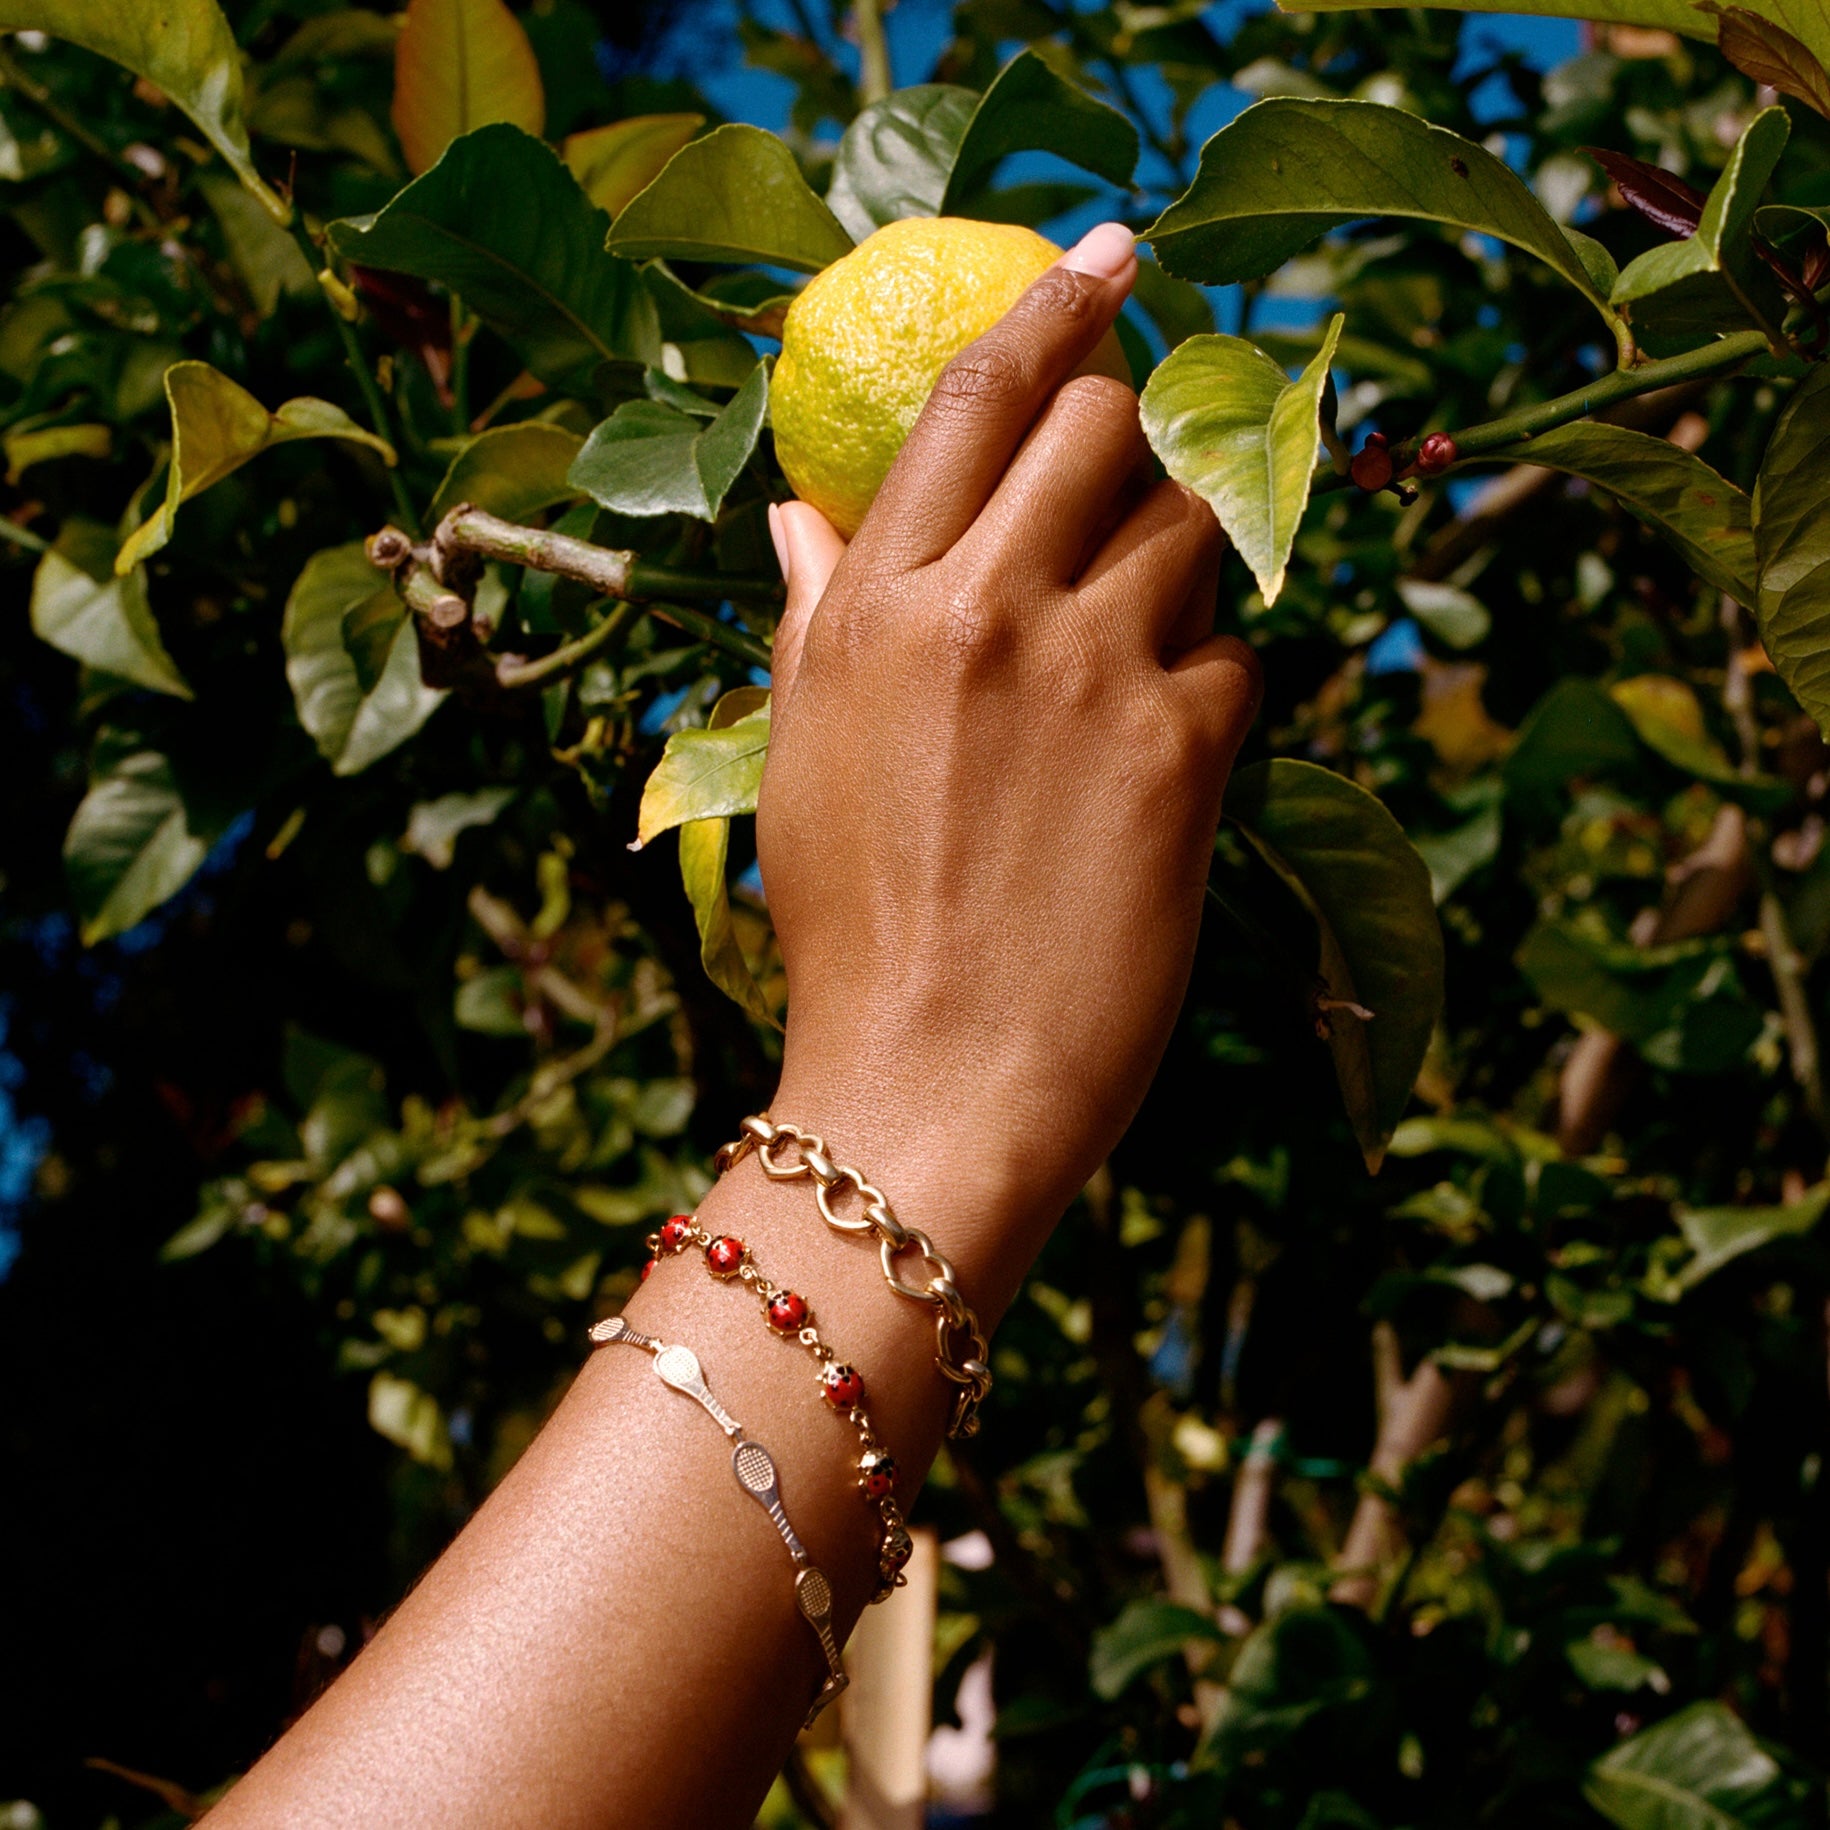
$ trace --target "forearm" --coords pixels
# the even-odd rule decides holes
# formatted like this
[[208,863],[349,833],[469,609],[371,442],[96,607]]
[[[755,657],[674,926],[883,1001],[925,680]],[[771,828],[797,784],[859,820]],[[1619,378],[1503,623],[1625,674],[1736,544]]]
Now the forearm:
[[[793,1566],[773,1524],[732,1478],[730,1447],[709,1415],[655,1377],[649,1354],[614,1346],[596,1352],[524,1457],[351,1669],[212,1814],[211,1825],[469,1826],[748,1825],[826,1672],[815,1634],[794,1607]],[[778,1463],[784,1508],[814,1562],[834,1584],[834,1627],[842,1642],[876,1582],[877,1514],[859,1490],[857,1433],[820,1395],[815,1362],[795,1340],[773,1335],[747,1289],[710,1276],[697,1249],[662,1260],[624,1311],[633,1327],[695,1351],[713,1394]],[[771,1183],[752,1156],[723,1178],[699,1209],[704,1228],[744,1239],[762,1271],[806,1297],[821,1335],[863,1375],[873,1424],[898,1464],[898,1494],[909,1503],[939,1444],[952,1389],[935,1370],[932,1310],[890,1293],[870,1244],[831,1233],[819,1219],[809,1183]],[[902,1219],[953,1252],[966,1295],[1008,1291],[1021,1276],[1008,1235],[987,1224],[997,1188],[976,1193],[956,1157],[964,1142],[932,1134],[926,1166],[883,1139],[883,1158],[834,1127],[828,1141],[886,1190]],[[779,1116],[824,1129],[824,1115],[781,1106]]]

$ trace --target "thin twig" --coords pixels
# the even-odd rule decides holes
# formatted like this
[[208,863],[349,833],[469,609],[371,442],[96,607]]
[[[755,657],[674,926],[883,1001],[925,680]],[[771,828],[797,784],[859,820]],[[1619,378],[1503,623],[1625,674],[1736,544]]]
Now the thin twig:
[[506,689],[516,689],[543,684],[576,668],[611,641],[630,622],[636,607],[627,600],[621,600],[587,633],[534,660],[504,655],[496,661],[497,682]]
[[867,105],[886,99],[893,91],[893,80],[880,0],[855,0],[854,12],[860,51],[860,100]]

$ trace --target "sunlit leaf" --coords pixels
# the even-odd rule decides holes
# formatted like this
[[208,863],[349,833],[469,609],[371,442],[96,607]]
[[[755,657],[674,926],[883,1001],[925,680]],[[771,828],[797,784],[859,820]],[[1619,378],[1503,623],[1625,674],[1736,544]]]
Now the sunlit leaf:
[[1308,500],[1319,443],[1319,406],[1343,320],[1337,313],[1317,354],[1294,382],[1276,361],[1244,339],[1225,335],[1197,336],[1180,345],[1152,374],[1139,403],[1145,435],[1170,475],[1202,495],[1252,572],[1268,606],[1280,595],[1295,536]]
[[728,819],[705,819],[689,822],[679,828],[679,854],[682,879],[700,934],[702,963],[709,979],[752,1017],[774,1027],[780,1026],[742,953],[732,922],[726,874],[730,823]]
[[758,361],[742,388],[710,424],[663,401],[648,399],[626,402],[593,431],[570,469],[570,481],[606,508],[629,515],[686,514],[711,522],[754,451],[768,405],[767,364]]
[[1315,916],[1319,939],[1317,1022],[1325,1031],[1350,1120],[1369,1168],[1376,1170],[1413,1089],[1444,997],[1444,952],[1429,870],[1380,800],[1340,775],[1311,763],[1276,758],[1238,771],[1228,785],[1225,812]]
[[884,224],[904,218],[941,215],[954,158],[980,99],[973,91],[948,84],[925,84],[903,89],[859,112],[841,139],[826,200],[829,208],[852,236],[860,241]]
[[64,859],[72,896],[81,917],[83,941],[88,945],[126,931],[183,887],[195,873],[228,823],[226,819],[188,805],[168,757],[155,749],[138,749],[109,757],[94,776],[65,836]]
[[1830,500],[1830,368],[1819,364],[1798,387],[1779,419],[1762,462],[1752,501],[1753,537],[1758,556],[1758,590],[1755,604],[1762,639],[1786,685],[1825,731],[1830,732],[1830,517],[1823,506]]
[[1830,1183],[1820,1183],[1798,1200],[1784,1205],[1695,1208],[1679,1205],[1673,1215],[1690,1257],[1652,1284],[1651,1293],[1663,1300],[1674,1300],[1736,1259],[1777,1241],[1803,1239],[1816,1229],[1830,1203]]
[[1756,1809],[1783,1785],[1783,1772],[1742,1721],[1718,1701],[1697,1702],[1614,1747],[1589,1767],[1583,1792],[1591,1805],[1620,1830],[1748,1830],[1769,1820]]
[[466,502],[510,521],[523,521],[559,503],[574,499],[579,493],[566,476],[584,440],[567,427],[537,420],[490,428],[473,438],[452,462],[427,511],[428,520],[434,523],[453,507]]
[[506,122],[538,136],[545,124],[545,100],[539,69],[524,28],[502,0],[410,0],[395,47],[395,81],[391,117],[410,170],[419,175],[433,167],[453,140],[484,125]]
[[66,522],[57,547],[42,557],[33,578],[30,612],[33,631],[41,639],[87,666],[154,691],[189,700],[194,694],[165,649],[147,598],[144,573],[137,569],[122,577],[112,573],[112,537],[100,525]]
[[586,388],[604,362],[659,363],[661,352],[654,303],[635,268],[604,253],[609,217],[593,205],[551,149],[514,126],[496,123],[456,140],[435,167],[401,191],[376,215],[332,223],[330,239],[338,253],[353,263],[413,274],[445,285],[510,344],[535,376],[557,388]]
[[114,561],[117,574],[125,575],[169,543],[178,507],[271,447],[303,439],[332,438],[355,442],[377,451],[390,466],[395,460],[393,450],[381,437],[361,427],[330,402],[308,397],[293,399],[270,413],[252,394],[204,362],[184,360],[166,370],[164,387],[171,414],[172,441],[165,497],[159,508],[124,542]]
[[1485,149],[1400,108],[1368,102],[1274,98],[1249,107],[1205,144],[1194,184],[1144,232],[1165,271],[1208,284],[1244,280],[1266,274],[1329,230],[1358,219],[1384,216],[1428,220],[1485,233],[1540,257],[1614,322],[1608,292],[1614,277],[1611,261],[1597,245],[1559,228],[1521,177]]
[[683,147],[650,185],[626,205],[609,234],[610,252],[631,259],[685,259],[716,263],[760,263],[813,273],[850,252],[854,243],[840,222],[808,186],[792,152],[778,137],[750,125],[729,124]]
[[368,1418],[372,1429],[407,1452],[416,1461],[437,1470],[448,1470],[452,1464],[452,1448],[447,1424],[436,1397],[411,1381],[385,1371],[375,1372],[369,1389]]
[[690,821],[754,813],[767,749],[770,719],[766,688],[740,688],[720,701],[720,722],[673,733],[644,789],[638,821],[638,846],[647,844],[664,831]]
[[25,473],[36,465],[73,456],[104,459],[111,455],[113,444],[112,428],[104,424],[75,423],[8,430],[3,441],[7,483],[16,486]]
[[391,584],[368,562],[361,542],[320,551],[309,560],[288,596],[281,631],[287,671],[300,722],[337,775],[356,774],[414,734],[443,700],[445,693],[422,684],[414,624]]
[[614,218],[657,177],[668,161],[704,124],[705,116],[691,113],[640,115],[568,135],[561,145],[561,156],[593,204]]
[[0,0],[0,31],[38,30],[68,40],[122,65],[157,88],[183,111],[268,211],[281,224],[290,221],[291,207],[261,179],[253,164],[244,120],[241,54],[229,24],[215,0]]
[[[1640,255],[1621,272],[1612,291],[1612,304],[1633,306],[1680,287],[1694,294],[1706,287],[1721,297],[1719,323],[1725,329],[1750,322],[1778,336],[1778,291],[1756,260],[1750,242],[1755,210],[1784,149],[1790,131],[1786,110],[1775,105],[1759,113],[1741,136],[1702,209],[1695,231],[1682,241],[1660,244]],[[1686,299],[1687,311],[1696,311],[1699,300]]]
[[1025,49],[1006,65],[984,93],[962,135],[938,213],[956,213],[1005,156],[1020,151],[1048,151],[1119,186],[1130,186],[1140,149],[1138,130],[1127,116],[1061,76],[1032,49]]
[[1610,492],[1674,548],[1701,578],[1746,604],[1752,601],[1755,575],[1751,501],[1746,494],[1698,458],[1665,440],[1626,428],[1589,421],[1575,421],[1479,457],[1480,462],[1526,462],[1580,476]]
[[419,856],[436,869],[448,869],[454,861],[456,842],[465,831],[490,825],[514,798],[515,788],[497,785],[470,792],[455,792],[417,803],[411,808],[406,829],[399,842],[402,850]]

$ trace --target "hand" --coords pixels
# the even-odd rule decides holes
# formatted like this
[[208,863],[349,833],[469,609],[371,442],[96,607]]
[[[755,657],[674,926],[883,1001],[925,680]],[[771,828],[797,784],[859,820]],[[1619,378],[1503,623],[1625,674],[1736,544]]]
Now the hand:
[[1001,1308],[1053,1222],[1129,1124],[1161,1056],[1188,980],[1223,786],[1259,696],[1256,663],[1242,642],[1211,635],[1223,537],[1207,505],[1175,481],[1152,482],[1134,394],[1114,379],[1070,376],[1117,316],[1137,269],[1129,232],[1108,224],[1090,234],[945,371],[850,549],[813,508],[792,503],[771,514],[790,589],[777,645],[773,726],[757,821],[761,873],[787,967],[790,1017],[776,1117],[819,1131],[976,1278],[980,1310]]

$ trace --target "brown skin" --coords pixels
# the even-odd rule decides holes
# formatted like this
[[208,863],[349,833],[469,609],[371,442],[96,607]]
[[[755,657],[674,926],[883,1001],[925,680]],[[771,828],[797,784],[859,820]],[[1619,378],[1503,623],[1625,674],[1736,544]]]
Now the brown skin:
[[[987,1327],[1005,1310],[1052,1225],[1128,1124],[1160,1059],[1190,968],[1222,786],[1257,701],[1257,670],[1242,644],[1210,634],[1221,536],[1207,507],[1175,483],[1149,484],[1134,396],[1114,380],[1068,377],[1110,326],[1136,272],[1126,236],[1097,230],[947,370],[851,548],[810,508],[791,503],[773,519],[790,591],[776,650],[775,721],[758,819],[760,861],[788,973],[791,1011],[776,1117],[817,1130],[947,1251]],[[646,1355],[617,1346],[595,1353],[533,1446],[353,1666],[209,1817],[210,1826],[532,1827],[749,1825],[824,1669],[773,1527],[731,1479],[727,1447],[708,1418],[653,1377]],[[819,1398],[811,1359],[767,1330],[751,1297],[713,1280],[691,1252],[663,1263],[628,1305],[633,1325],[696,1350],[714,1393],[777,1458],[789,1516],[837,1590],[841,1638],[865,1603],[874,1567],[873,1515],[855,1487],[856,1438]],[[699,1209],[704,1226],[744,1237],[765,1272],[805,1294],[824,1334],[865,1376],[872,1411],[910,1500],[939,1443],[950,1390],[933,1368],[930,1312],[885,1290],[873,1250],[820,1226],[807,1184],[769,1184],[752,1158],[718,1184]]]

